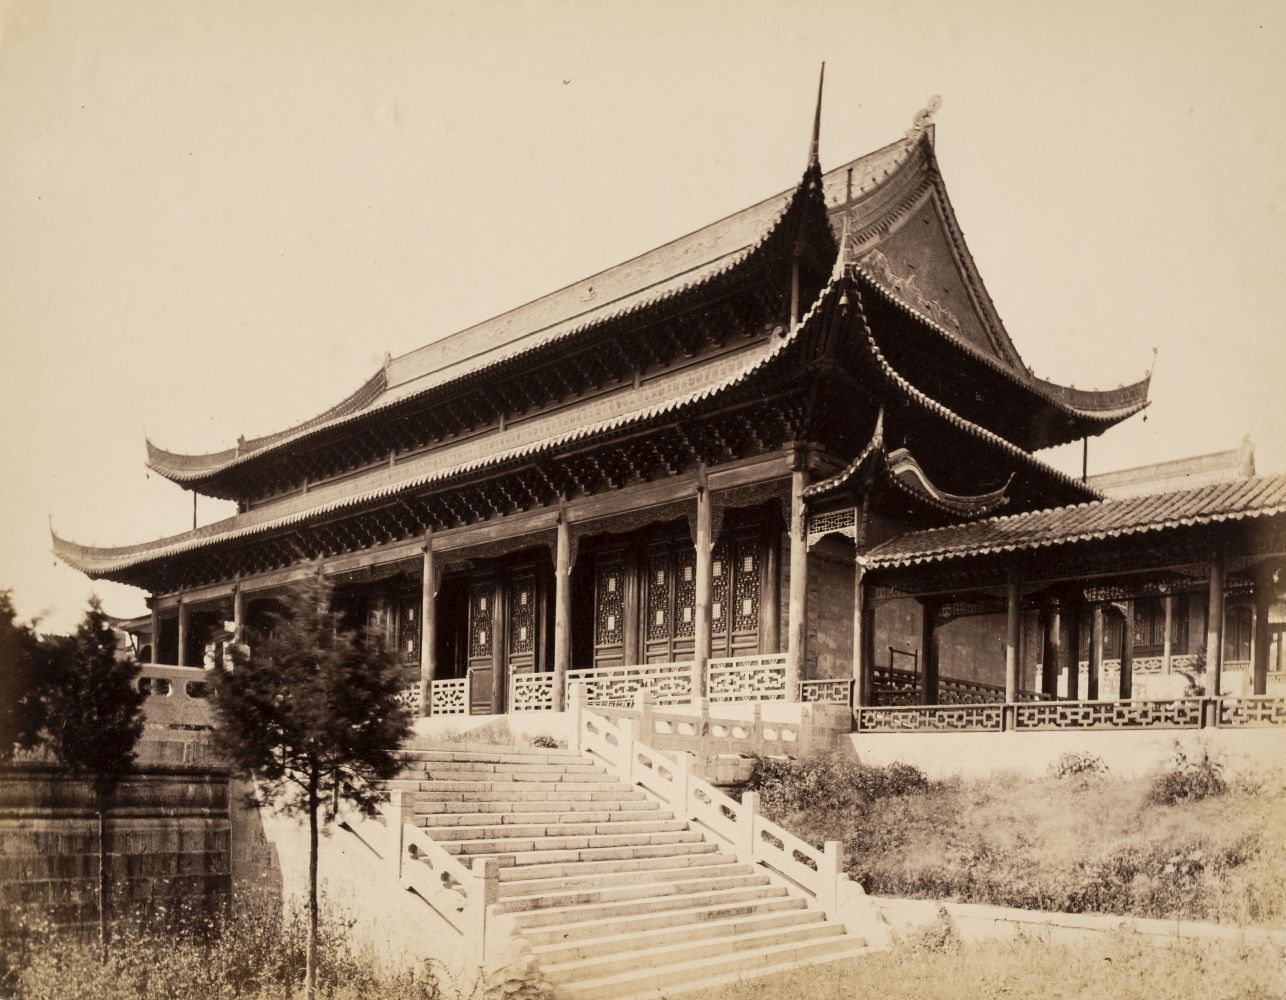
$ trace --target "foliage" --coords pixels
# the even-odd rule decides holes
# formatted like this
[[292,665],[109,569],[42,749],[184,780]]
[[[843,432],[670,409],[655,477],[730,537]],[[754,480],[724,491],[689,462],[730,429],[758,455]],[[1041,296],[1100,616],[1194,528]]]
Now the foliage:
[[557,739],[549,735],[542,734],[534,737],[530,740],[530,745],[537,748],[554,749],[559,748],[560,744]]
[[256,802],[308,817],[310,833],[308,954],[305,993],[314,996],[318,940],[317,864],[319,823],[332,821],[341,802],[370,814],[383,796],[377,782],[393,778],[403,766],[399,746],[410,733],[411,718],[399,700],[402,673],[395,659],[376,639],[340,629],[340,616],[330,610],[330,589],[318,578],[293,587],[280,602],[280,610],[271,615],[270,633],[251,650],[242,645],[232,649],[232,670],[215,672],[213,702],[218,720],[216,744],[238,773],[256,780]]
[[1108,767],[1100,755],[1086,751],[1065,751],[1051,763],[1049,769],[1051,775],[1058,779],[1078,778],[1107,773]]
[[795,761],[779,758],[757,758],[745,789],[759,792],[762,808],[771,815],[823,809],[840,810],[860,810],[880,799],[918,794],[930,789],[930,782],[921,770],[911,765],[897,762],[881,767],[867,765],[842,751],[814,755]]
[[962,943],[958,931],[945,906],[938,905],[934,921],[915,928],[901,937],[899,944],[905,950],[915,954],[940,954],[956,952],[960,949]]
[[37,743],[44,716],[39,682],[44,672],[41,668],[44,650],[35,633],[34,624],[19,622],[10,590],[0,590],[0,762],[11,760],[16,750],[31,750]]
[[[236,899],[232,918],[224,918],[183,910],[178,913],[138,912],[117,928],[118,946],[106,964],[78,938],[10,919],[0,936],[0,994],[18,1000],[167,1000],[199,997],[205,1000],[265,1000],[293,995],[304,982],[306,914],[297,908],[284,911],[261,894]],[[319,995],[336,1000],[360,1000],[377,995],[409,1000],[441,1000],[446,996],[430,969],[393,974],[380,969],[371,956],[355,949],[350,940],[351,924],[323,905],[318,928],[324,957],[318,976]]]
[[110,798],[136,759],[135,747],[144,727],[142,708],[146,695],[138,690],[137,681],[141,668],[131,654],[119,652],[116,634],[97,597],[91,599],[86,614],[68,642],[50,643],[41,687],[44,704],[43,741],[57,760],[75,776],[87,778],[102,801]]
[[1209,748],[1203,747],[1200,758],[1190,757],[1181,744],[1176,743],[1173,759],[1169,765],[1155,776],[1149,795],[1149,801],[1159,805],[1173,805],[1180,802],[1201,800],[1206,798],[1225,795],[1228,791],[1228,784],[1223,776],[1224,764],[1210,757]]
[[1154,1000],[1158,997],[1201,997],[1205,1000],[1265,1000],[1282,997],[1280,948],[1258,943],[1186,941],[1175,945],[1149,942],[1134,934],[1117,933],[1074,944],[1055,944],[1045,940],[1021,938],[942,948],[923,947],[921,942],[906,942],[890,951],[796,970],[685,995],[685,1000],[775,1000],[786,997],[807,997],[811,1000],[849,1000],[856,995],[879,997],[883,1000],[955,1000],[963,996],[985,1000],[1032,997],[1056,997],[1065,1000]]

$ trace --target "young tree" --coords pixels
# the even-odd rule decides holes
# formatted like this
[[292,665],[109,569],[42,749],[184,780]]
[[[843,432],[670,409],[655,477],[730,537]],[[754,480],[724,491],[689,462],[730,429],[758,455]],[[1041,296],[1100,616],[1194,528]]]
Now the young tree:
[[42,675],[41,664],[43,651],[33,626],[18,620],[10,590],[0,590],[0,763],[11,761],[18,750],[31,750],[38,743],[44,717],[41,684]]
[[44,708],[44,742],[55,758],[74,776],[88,781],[93,792],[98,821],[99,917],[100,952],[106,958],[109,903],[109,885],[106,848],[107,818],[120,782],[130,770],[136,757],[135,746],[143,731],[142,705],[147,696],[138,689],[137,680],[141,668],[131,654],[119,654],[117,636],[95,596],[71,639],[60,642],[46,640],[48,653],[40,681]]
[[410,717],[397,698],[402,688],[399,666],[382,644],[340,629],[338,615],[329,610],[330,589],[319,579],[296,586],[283,598],[281,611],[271,616],[270,634],[248,650],[244,645],[231,649],[232,670],[217,672],[213,695],[218,721],[216,741],[237,772],[256,781],[255,801],[309,818],[309,887],[305,993],[312,1000],[316,990],[318,909],[317,874],[320,823],[331,821],[341,800],[370,814],[382,796],[375,783],[395,777],[402,763],[399,747],[410,731]]

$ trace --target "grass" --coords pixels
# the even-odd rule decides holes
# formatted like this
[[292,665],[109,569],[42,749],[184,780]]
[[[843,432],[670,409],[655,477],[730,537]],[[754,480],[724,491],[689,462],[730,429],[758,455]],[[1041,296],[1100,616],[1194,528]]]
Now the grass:
[[1156,801],[1155,790],[1171,777],[1170,770],[1148,779],[1124,780],[1102,772],[1037,778],[1006,775],[932,782],[905,764],[875,769],[838,755],[794,765],[766,761],[753,778],[768,816],[816,844],[832,839],[844,842],[846,870],[872,894],[949,900],[1071,912],[1092,912],[1217,921],[1240,925],[1286,926],[1286,797],[1270,784],[1225,783],[1220,792],[1201,797],[1182,797],[1168,805]]
[[1122,934],[1086,943],[1062,945],[1021,939],[961,945],[949,938],[940,946],[926,948],[904,943],[890,951],[683,995],[683,1000],[781,1000],[806,997],[810,1000],[850,1000],[859,996],[893,1000],[1017,1000],[1023,998],[1053,1000],[1163,1000],[1201,996],[1202,1000],[1263,1000],[1286,997],[1286,969],[1281,952],[1266,946],[1219,943],[1175,946],[1150,944]]

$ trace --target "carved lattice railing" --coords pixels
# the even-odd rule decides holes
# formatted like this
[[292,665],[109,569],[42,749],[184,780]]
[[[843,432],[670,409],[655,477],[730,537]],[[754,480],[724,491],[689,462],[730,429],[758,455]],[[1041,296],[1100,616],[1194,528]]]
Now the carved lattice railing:
[[432,680],[430,687],[430,714],[434,716],[441,715],[469,715],[469,677],[460,678]]
[[1046,702],[1013,705],[1013,729],[1018,730],[1083,730],[1200,728],[1202,721],[1202,698],[1185,698],[1169,700]]
[[838,704],[852,706],[854,682],[851,678],[842,678],[838,679],[817,679],[800,681],[798,701],[806,703]]
[[999,732],[1003,729],[1005,705],[996,703],[983,703],[968,705],[915,706],[880,707],[858,708],[857,723],[859,732],[957,732],[988,731]]
[[785,700],[786,696],[786,654],[776,653],[726,658],[713,658],[708,662],[707,679],[707,697],[712,702]]
[[1261,727],[1279,727],[1286,726],[1286,698],[1279,696],[1247,696],[1243,697],[1220,699],[1218,715],[1218,726],[1223,727],[1238,728]]
[[555,707],[555,675],[551,673],[523,672],[511,676],[509,711],[552,711]]
[[628,707],[634,704],[635,693],[642,690],[651,692],[658,704],[686,704],[692,701],[698,689],[692,662],[668,662],[615,667],[603,667],[570,671],[567,676],[567,689],[570,693],[572,683],[584,683],[589,705]]

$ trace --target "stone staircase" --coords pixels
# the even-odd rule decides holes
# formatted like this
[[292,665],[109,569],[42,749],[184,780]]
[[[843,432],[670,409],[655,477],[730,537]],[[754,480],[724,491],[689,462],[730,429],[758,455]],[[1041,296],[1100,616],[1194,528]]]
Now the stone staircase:
[[625,784],[576,750],[418,742],[407,748],[408,768],[389,786],[414,793],[415,822],[440,846],[468,866],[477,858],[494,858],[499,867],[499,897],[491,912],[509,914],[556,995],[570,999],[660,997],[864,953],[864,943],[824,916],[801,890],[757,865],[739,862],[732,850],[670,812],[644,790]]

